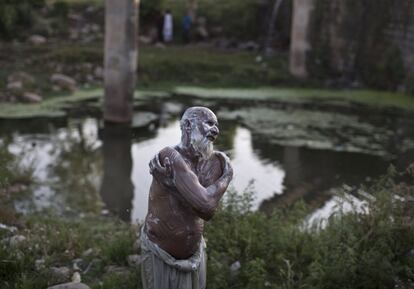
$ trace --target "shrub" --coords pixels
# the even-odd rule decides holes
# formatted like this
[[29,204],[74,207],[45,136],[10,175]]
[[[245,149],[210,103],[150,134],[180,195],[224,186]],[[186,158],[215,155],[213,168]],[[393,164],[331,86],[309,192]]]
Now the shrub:
[[0,7],[0,37],[9,38],[14,38],[16,29],[29,26],[33,21],[34,9],[42,7],[44,4],[44,0],[21,0],[17,1],[13,0],[2,0]]

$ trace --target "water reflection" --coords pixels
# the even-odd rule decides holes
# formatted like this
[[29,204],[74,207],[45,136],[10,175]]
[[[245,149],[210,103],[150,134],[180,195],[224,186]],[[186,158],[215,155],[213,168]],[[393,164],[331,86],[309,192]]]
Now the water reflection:
[[106,123],[102,133],[102,138],[103,144],[102,148],[103,160],[103,173],[102,184],[100,190],[100,194],[107,209],[125,221],[130,221],[131,217],[132,201],[134,193],[134,186],[131,180],[132,161],[131,152],[131,145],[132,131],[130,125],[123,125]]
[[[183,107],[178,105],[172,107],[164,105],[162,111],[155,109],[145,113],[156,117],[150,124],[137,127],[106,126],[98,135],[100,121],[95,118],[78,119],[72,118],[57,123],[37,122],[42,128],[26,130],[10,127],[1,132],[3,141],[10,140],[9,150],[15,154],[23,156],[21,165],[33,165],[37,182],[31,197],[16,202],[16,208],[20,211],[53,207],[65,211],[72,208],[84,212],[100,213],[102,205],[122,219],[128,221],[142,220],[146,215],[151,177],[148,168],[149,161],[161,148],[179,143],[181,134],[178,119],[179,111]],[[233,185],[237,191],[243,191],[248,185],[250,180],[254,179],[254,189],[257,194],[254,207],[269,211],[276,207],[285,207],[302,198],[321,215],[326,215],[334,200],[329,190],[345,183],[352,185],[361,183],[367,177],[374,178],[385,172],[389,162],[379,157],[358,153],[349,153],[324,150],[315,150],[290,146],[282,146],[275,143],[267,136],[241,126],[237,120],[229,120],[220,122],[221,134],[215,148],[224,151],[231,156],[235,174]],[[412,152],[408,159],[412,160]],[[0,128],[4,127],[1,121]]]

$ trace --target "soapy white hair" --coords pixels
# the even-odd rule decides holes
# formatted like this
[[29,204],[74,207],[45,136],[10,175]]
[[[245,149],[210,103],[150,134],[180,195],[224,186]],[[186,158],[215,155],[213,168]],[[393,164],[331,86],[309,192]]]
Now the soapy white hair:
[[188,120],[192,125],[192,129],[190,133],[190,143],[196,152],[200,153],[203,159],[208,159],[213,152],[213,143],[204,136],[201,133],[197,125],[196,124],[199,119],[201,112],[206,112],[210,113],[214,115],[214,113],[209,109],[205,107],[189,107],[184,113],[180,121],[180,126],[183,134],[185,131],[185,124]]

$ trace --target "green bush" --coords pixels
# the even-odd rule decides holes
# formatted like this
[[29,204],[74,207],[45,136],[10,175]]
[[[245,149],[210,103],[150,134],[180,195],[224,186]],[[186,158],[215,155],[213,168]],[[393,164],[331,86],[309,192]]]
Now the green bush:
[[[258,212],[251,213],[245,210],[242,199],[235,198],[234,194],[230,194],[230,202],[225,202],[224,206],[206,227],[207,244],[209,257],[208,270],[208,288],[365,288],[410,288],[414,283],[414,257],[410,255],[414,242],[414,206],[409,207],[406,201],[413,193],[413,187],[403,190],[393,182],[397,174],[392,171],[369,188],[363,189],[375,197],[366,201],[366,213],[356,210],[350,213],[342,214],[338,213],[330,218],[325,228],[304,228],[303,221],[308,212],[302,202],[285,211],[276,210],[270,217]],[[231,273],[229,267],[236,261],[240,261],[241,267],[237,275]],[[399,197],[395,195],[397,189]]]
[[21,0],[17,1],[13,0],[2,0],[0,7],[0,37],[7,38],[13,38],[15,35],[16,29],[28,26],[32,24],[33,20],[33,13],[35,9],[42,7],[45,3],[44,0]]

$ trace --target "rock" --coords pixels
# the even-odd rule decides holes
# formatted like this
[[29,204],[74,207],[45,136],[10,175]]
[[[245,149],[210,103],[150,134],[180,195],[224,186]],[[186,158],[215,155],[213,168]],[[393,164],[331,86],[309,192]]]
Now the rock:
[[143,44],[147,44],[147,45],[151,43],[152,43],[153,39],[152,41],[152,38],[145,36],[140,36],[139,38],[139,42]]
[[40,95],[33,93],[29,92],[25,92],[22,97],[24,101],[31,103],[38,103],[42,101],[42,97]]
[[255,42],[253,41],[249,41],[247,42],[241,43],[238,45],[238,49],[252,51],[257,51],[259,49],[259,45]]
[[46,43],[47,41],[46,37],[39,35],[33,35],[28,38],[28,42],[34,45],[41,45]]
[[101,67],[99,66],[95,68],[94,71],[94,76],[99,79],[102,79],[104,75],[104,69]]
[[157,120],[159,118],[158,117],[155,113],[149,112],[140,112],[134,114],[133,117],[131,126],[134,128],[141,128],[146,127]]
[[74,271],[82,271],[85,266],[85,263],[83,259],[79,258],[72,260],[72,266],[74,267],[72,267]]
[[230,267],[230,271],[231,275],[236,275],[239,271],[241,267],[241,263],[238,261],[234,262]]
[[8,83],[17,82],[21,82],[25,84],[33,84],[35,80],[34,79],[31,75],[25,72],[20,71],[12,74],[8,76],[7,81]]
[[120,276],[127,277],[129,276],[130,272],[127,267],[122,267],[110,265],[106,267],[105,268],[106,274],[112,275],[116,275]]
[[142,263],[143,259],[144,258],[140,255],[134,254],[136,255],[129,255],[127,258],[128,265],[131,267],[137,267]]
[[134,242],[133,247],[134,252],[139,252],[141,248],[141,243],[139,238]]
[[11,82],[7,84],[7,89],[13,91],[18,91],[23,89],[23,83],[20,81],[13,81],[15,82]]
[[67,267],[51,267],[50,270],[50,276],[54,284],[55,283],[59,283],[66,282],[70,280],[71,274],[70,269]]
[[91,248],[90,248],[86,250],[82,253],[82,256],[86,257],[92,255],[94,252],[95,251]]
[[74,272],[74,274],[72,276],[71,281],[75,283],[80,283],[81,281],[81,276],[79,272]]
[[101,29],[99,25],[97,24],[91,24],[90,30],[94,33],[100,32]]
[[163,43],[159,42],[158,41],[155,45],[156,48],[159,48],[164,49],[166,47]]
[[26,237],[22,235],[14,235],[16,236],[12,236],[9,241],[9,245],[13,247],[19,246],[19,245],[25,241],[26,241]]
[[36,271],[40,271],[44,269],[45,269],[45,260],[43,259],[39,259],[35,261],[35,267]]
[[94,82],[94,78],[93,75],[88,74],[86,77],[86,81],[89,83],[93,83]]
[[71,91],[75,91],[77,89],[77,85],[75,80],[69,76],[57,73],[56,73],[52,75],[50,79],[52,83],[53,84],[58,86],[63,89]]
[[85,284],[81,283],[71,282],[69,283],[60,284],[50,287],[46,288],[48,289],[90,289],[90,287]]

